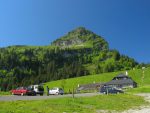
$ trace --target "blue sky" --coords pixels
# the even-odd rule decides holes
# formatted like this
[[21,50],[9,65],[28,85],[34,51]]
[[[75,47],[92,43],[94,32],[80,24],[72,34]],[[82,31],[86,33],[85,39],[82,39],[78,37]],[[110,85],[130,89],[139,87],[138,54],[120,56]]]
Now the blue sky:
[[0,47],[5,47],[11,45],[48,45],[54,40],[65,34],[69,31],[77,27],[82,26],[94,32],[99,35],[103,36],[110,44],[110,48],[119,50],[121,53],[129,56],[140,62],[146,62],[144,63],[150,62],[150,4],[150,0],[0,0]]

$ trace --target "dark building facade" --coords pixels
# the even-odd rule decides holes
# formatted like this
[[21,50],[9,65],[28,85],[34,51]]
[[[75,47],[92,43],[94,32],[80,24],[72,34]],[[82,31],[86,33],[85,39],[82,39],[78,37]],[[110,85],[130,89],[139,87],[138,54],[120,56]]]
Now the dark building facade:
[[132,79],[132,78],[128,76],[123,74],[120,74],[118,75],[112,79],[112,80],[104,84],[105,86],[109,86],[123,89],[124,88],[133,88],[137,87],[137,83],[133,80]]

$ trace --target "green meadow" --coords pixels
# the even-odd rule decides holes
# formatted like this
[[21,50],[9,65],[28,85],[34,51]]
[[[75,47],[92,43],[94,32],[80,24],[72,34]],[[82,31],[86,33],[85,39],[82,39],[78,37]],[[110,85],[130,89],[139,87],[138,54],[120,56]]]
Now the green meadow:
[[125,94],[119,94],[117,95],[100,95],[91,97],[87,97],[69,98],[71,97],[66,98],[62,98],[43,100],[25,101],[18,101],[4,102],[0,102],[0,113],[96,113],[101,110],[105,110],[110,111],[114,110],[117,111],[123,111],[131,108],[135,108],[140,106],[141,105],[145,105],[149,103],[145,102],[143,98],[138,96],[131,95]]

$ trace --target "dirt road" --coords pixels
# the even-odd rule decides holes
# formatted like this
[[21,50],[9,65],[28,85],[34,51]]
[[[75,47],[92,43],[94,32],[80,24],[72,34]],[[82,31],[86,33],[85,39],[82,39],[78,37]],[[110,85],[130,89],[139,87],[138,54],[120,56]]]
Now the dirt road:
[[[126,111],[122,112],[123,113],[150,113],[150,106],[149,105],[147,106],[142,106],[136,109],[130,109]],[[146,101],[150,102],[150,93],[142,93],[140,94],[136,94],[136,95],[144,97]]]

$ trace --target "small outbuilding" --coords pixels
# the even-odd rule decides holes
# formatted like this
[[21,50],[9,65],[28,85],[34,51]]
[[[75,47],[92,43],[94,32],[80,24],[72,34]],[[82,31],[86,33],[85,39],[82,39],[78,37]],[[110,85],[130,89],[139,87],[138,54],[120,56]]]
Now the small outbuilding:
[[107,82],[103,85],[108,86],[124,89],[125,88],[133,88],[137,87],[137,83],[130,77],[126,75],[122,74],[120,74],[118,75],[111,80],[112,81]]
[[87,84],[81,85],[77,88],[77,92],[83,91],[86,92],[96,91],[97,90],[98,91],[100,87],[101,87],[105,84],[103,83],[90,83],[92,84]]

